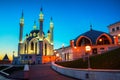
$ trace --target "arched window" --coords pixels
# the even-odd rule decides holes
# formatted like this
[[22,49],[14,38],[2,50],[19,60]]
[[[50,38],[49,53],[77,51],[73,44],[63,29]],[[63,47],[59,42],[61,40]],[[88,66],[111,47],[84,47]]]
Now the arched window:
[[35,44],[35,54],[37,54],[37,41]]
[[35,43],[31,42],[31,50],[34,50],[34,44]]
[[84,37],[83,37],[79,40],[78,45],[78,46],[82,46],[91,45],[90,42],[90,40]]
[[27,47],[25,43],[24,49],[24,53],[26,53]]
[[110,44],[110,42],[108,38],[104,35],[100,37],[97,41],[97,45],[103,45]]
[[45,42],[45,57],[47,54],[47,44]]

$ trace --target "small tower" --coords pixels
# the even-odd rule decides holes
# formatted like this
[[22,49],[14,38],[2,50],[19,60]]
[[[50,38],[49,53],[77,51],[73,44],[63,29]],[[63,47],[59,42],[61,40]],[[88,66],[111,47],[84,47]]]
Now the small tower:
[[37,21],[34,21],[33,30],[36,30],[37,29],[36,22]]
[[5,61],[9,61],[8,55],[6,53],[2,60]]
[[15,56],[14,55],[15,51],[13,51],[13,61],[14,59]]
[[53,31],[54,25],[52,20],[52,16],[50,20],[50,42],[52,46],[53,44]]
[[18,57],[21,52],[22,43],[23,31],[24,21],[23,12],[22,10],[22,15],[20,19],[20,29],[19,38],[18,51]]
[[39,17],[40,29],[39,31],[40,35],[39,36],[41,42],[43,39],[42,32],[43,34],[43,24],[44,16],[42,11],[42,7],[40,11]]

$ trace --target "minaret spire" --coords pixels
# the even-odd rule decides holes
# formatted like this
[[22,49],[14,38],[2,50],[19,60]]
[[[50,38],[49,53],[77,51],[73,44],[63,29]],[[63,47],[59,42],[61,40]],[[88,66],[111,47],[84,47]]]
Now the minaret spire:
[[21,54],[22,41],[23,33],[24,20],[23,11],[22,12],[20,20],[20,29],[19,38],[18,51],[18,57],[20,53]]
[[23,42],[22,41],[23,31],[24,21],[23,10],[22,13],[20,20],[20,30],[19,43]]
[[24,14],[22,9],[22,14],[21,18],[23,18]]
[[53,46],[53,30],[54,26],[53,21],[51,16],[50,23],[50,41]]
[[90,29],[92,32],[92,24],[90,24]]
[[33,29],[36,30],[37,29],[36,22],[35,20],[34,22]]
[[43,34],[43,23],[44,17],[43,12],[41,7],[39,17],[40,27],[39,34],[40,32],[39,38],[40,36],[40,41],[44,40],[43,39],[42,32]]

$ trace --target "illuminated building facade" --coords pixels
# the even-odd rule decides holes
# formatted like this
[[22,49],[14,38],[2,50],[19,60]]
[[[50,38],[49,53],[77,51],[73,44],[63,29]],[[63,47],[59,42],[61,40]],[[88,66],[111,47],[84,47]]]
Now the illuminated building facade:
[[107,51],[109,51],[119,47],[119,46],[114,44],[114,41],[113,36],[112,36],[109,34],[101,31],[93,30],[91,25],[91,29],[88,31],[82,34],[81,34],[74,39],[70,41],[70,46],[61,48],[56,50],[61,56],[61,57],[63,61],[67,61],[77,59],[81,57],[81,58],[85,56],[87,56],[87,54],[85,48],[87,46],[91,46],[91,52],[90,50],[89,55],[92,55],[101,54]]
[[37,29],[36,22],[34,22],[33,29],[29,34],[26,34],[26,36],[25,40],[22,39],[23,35],[24,21],[23,11],[22,14],[22,15],[20,19],[20,32],[19,37],[18,52],[18,57],[14,57],[13,55],[13,64],[37,64],[46,63],[51,61],[54,60],[53,51],[54,47],[53,42],[53,31],[54,25],[51,17],[50,22],[50,29],[48,30],[47,37],[46,37],[44,32],[43,31],[43,27],[44,15],[42,9],[42,7],[39,15],[39,29]]
[[113,36],[114,40],[114,44],[118,45],[119,44],[120,46],[120,21],[118,22],[117,22],[108,26],[109,30],[109,33]]

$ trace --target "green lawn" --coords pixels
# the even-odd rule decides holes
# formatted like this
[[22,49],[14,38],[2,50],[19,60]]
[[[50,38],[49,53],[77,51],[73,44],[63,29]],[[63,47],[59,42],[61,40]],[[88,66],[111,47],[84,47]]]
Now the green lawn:
[[24,66],[14,66],[6,70],[3,71],[9,74],[11,74],[17,71],[23,70],[24,68]]
[[[109,52],[94,56],[91,56],[90,59],[91,68],[94,69],[120,69],[120,48],[118,49],[116,49],[112,51],[109,51]],[[82,60],[84,59],[79,59],[77,60],[65,62],[57,62],[56,64],[66,67],[75,68],[87,68],[88,64],[87,66],[87,60],[85,61]]]

